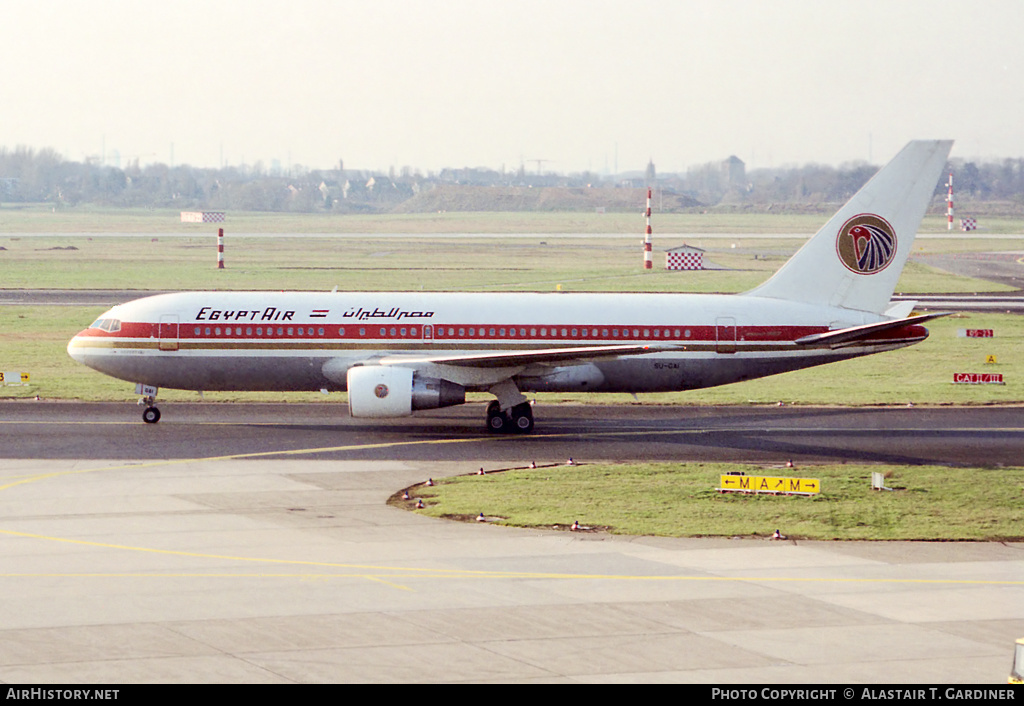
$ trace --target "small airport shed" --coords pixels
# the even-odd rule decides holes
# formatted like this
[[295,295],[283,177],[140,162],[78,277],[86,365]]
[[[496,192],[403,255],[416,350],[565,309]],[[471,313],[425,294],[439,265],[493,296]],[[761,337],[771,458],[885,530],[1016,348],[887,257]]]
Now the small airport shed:
[[202,212],[181,212],[181,222],[198,223],[225,222],[225,212],[210,212],[204,211]]
[[703,258],[704,250],[686,244],[666,251],[666,270],[704,270]]

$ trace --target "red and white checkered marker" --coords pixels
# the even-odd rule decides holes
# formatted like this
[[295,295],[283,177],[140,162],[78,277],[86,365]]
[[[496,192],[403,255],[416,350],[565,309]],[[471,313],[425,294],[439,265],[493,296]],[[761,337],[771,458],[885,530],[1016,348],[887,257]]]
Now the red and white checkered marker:
[[198,223],[225,222],[225,212],[181,212],[181,222]]
[[977,229],[977,222],[975,218],[965,218],[960,220],[960,224],[961,230],[965,232],[972,231]]
[[673,270],[703,270],[702,253],[688,252],[686,253],[666,253],[666,269]]

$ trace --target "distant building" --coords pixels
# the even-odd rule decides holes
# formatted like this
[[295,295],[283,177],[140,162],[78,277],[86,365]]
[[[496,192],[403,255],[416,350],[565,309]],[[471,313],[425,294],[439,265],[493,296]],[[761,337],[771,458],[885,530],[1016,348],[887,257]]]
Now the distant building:
[[689,168],[687,172],[687,187],[699,200],[708,203],[719,203],[727,193],[745,190],[747,185],[747,179],[745,173],[745,163],[736,156],[731,156],[727,159],[719,162],[712,162]]
[[745,163],[734,155],[722,162],[721,168],[723,179],[726,185],[734,187],[741,187],[746,184],[745,167]]

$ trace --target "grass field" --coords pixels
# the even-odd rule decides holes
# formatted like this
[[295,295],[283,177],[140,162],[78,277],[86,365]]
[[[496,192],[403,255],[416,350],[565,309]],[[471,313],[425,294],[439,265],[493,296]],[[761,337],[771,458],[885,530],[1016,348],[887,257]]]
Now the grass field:
[[[1024,469],[826,465],[789,469],[711,463],[669,464],[605,464],[551,467],[456,477],[435,481],[435,487],[415,486],[406,502],[397,493],[389,502],[411,510],[417,498],[424,498],[425,509],[415,511],[429,516],[468,520],[482,513],[491,520],[512,526],[567,529],[576,520],[583,527],[620,534],[667,536],[769,537],[776,528],[789,538],[827,540],[1024,540]],[[821,493],[815,497],[723,494],[716,491],[720,475],[738,470],[750,475],[815,477],[821,481]],[[871,471],[883,472],[891,492],[870,490]]]
[[[117,237],[0,235],[0,289],[191,289],[485,291],[642,291],[739,292],[755,287],[777,269],[802,243],[800,239],[743,237],[692,241],[707,250],[706,259],[716,268],[696,272],[642,271],[639,239],[568,237],[539,234],[505,240],[484,237],[394,236],[380,239],[315,237],[309,238],[239,237],[228,241],[226,270],[216,269],[215,238],[192,236]],[[642,396],[647,404],[734,404],[784,402],[802,404],[982,404],[1024,401],[1017,354],[1023,342],[1018,316],[967,314],[929,323],[932,337],[922,344],[893,353],[710,390]],[[30,386],[0,388],[0,396],[95,400],[130,399],[132,387],[76,365],[65,353],[66,341],[102,313],[105,307],[7,307],[0,308],[0,370],[31,372]],[[1006,291],[1009,287],[953,275],[911,261],[897,287],[903,293]],[[1002,249],[1024,244],[1011,240],[942,240],[918,240],[917,251],[930,252],[935,247]],[[1004,372],[1006,386],[952,386],[953,372]],[[210,400],[325,400],[317,393],[298,395],[209,393]],[[957,328],[996,328],[995,339],[958,339]],[[541,403],[590,401],[589,396],[541,395]],[[195,399],[193,392],[161,391],[162,400]],[[601,396],[602,402],[634,403],[630,395]],[[984,365],[986,355],[997,355],[998,365]],[[96,223],[114,226],[109,213]]]
[[[804,241],[796,239],[695,239],[689,243],[705,249],[709,269],[701,271],[666,271],[661,261],[651,271],[643,271],[639,241],[631,238],[575,238],[541,235],[507,240],[468,237],[310,238],[228,238],[223,271],[216,268],[216,238],[176,237],[0,236],[0,289],[53,289],[226,290],[255,289],[373,291],[555,291],[738,292],[752,288],[770,276]],[[903,293],[1006,291],[1008,286],[953,276],[919,263],[909,262],[897,287]],[[1015,241],[974,242],[985,251],[1010,249]],[[918,252],[935,252],[932,241],[918,241]],[[934,241],[948,253],[946,241]]]

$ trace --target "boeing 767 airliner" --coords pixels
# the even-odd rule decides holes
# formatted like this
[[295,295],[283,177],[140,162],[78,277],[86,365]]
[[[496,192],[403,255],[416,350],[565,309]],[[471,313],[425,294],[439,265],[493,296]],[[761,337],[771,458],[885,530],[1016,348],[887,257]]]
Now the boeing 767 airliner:
[[486,391],[496,398],[487,406],[487,428],[493,432],[530,432],[534,427],[533,409],[524,392],[647,392],[687,390],[726,384],[900,348],[924,340],[929,333],[919,324],[940,314],[912,315],[913,302],[889,303],[952,146],[952,141],[913,141],[871,179],[769,280],[747,293],[730,295],[616,293],[186,292],[151,296],[113,307],[69,342],[68,353],[77,361],[116,378],[137,383],[146,406],[142,419],[152,424],[161,418],[154,401],[159,387],[192,390],[347,391],[351,416],[385,418],[464,403],[466,391]]

